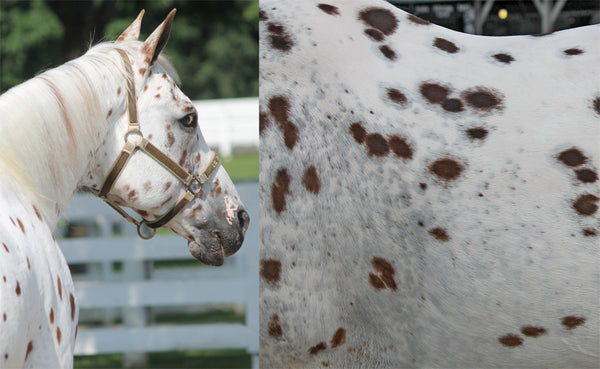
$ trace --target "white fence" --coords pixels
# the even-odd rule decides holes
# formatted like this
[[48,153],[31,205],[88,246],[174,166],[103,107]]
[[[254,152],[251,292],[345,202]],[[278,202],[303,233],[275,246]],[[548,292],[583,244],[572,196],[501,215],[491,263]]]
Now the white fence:
[[[85,224],[88,233],[95,233],[95,237],[60,238],[59,243],[73,271],[77,301],[80,311],[80,323],[75,349],[75,355],[89,355],[115,353],[126,353],[125,360],[143,362],[144,355],[139,353],[189,350],[242,348],[252,355],[252,367],[258,367],[258,183],[237,183],[237,189],[251,217],[251,221],[244,244],[238,253],[227,259],[223,267],[209,267],[194,263],[183,268],[154,268],[154,262],[162,260],[193,260],[187,248],[187,242],[179,236],[164,235],[145,241],[136,236],[135,227],[124,221],[110,207],[91,195],[77,194],[64,215],[69,223]],[[166,310],[200,312],[215,306],[243,307],[245,323],[173,324],[160,324],[153,322],[153,315]],[[115,226],[122,228],[122,235],[114,236]],[[100,326],[88,324],[99,319],[105,323]],[[58,229],[57,236],[69,230],[63,227]]]
[[231,155],[234,147],[248,147],[258,149],[259,141],[259,131],[258,127],[259,111],[259,105],[257,96],[250,98],[244,98],[194,101],[199,117],[199,124],[205,139],[210,147],[217,150],[222,156],[226,157]]

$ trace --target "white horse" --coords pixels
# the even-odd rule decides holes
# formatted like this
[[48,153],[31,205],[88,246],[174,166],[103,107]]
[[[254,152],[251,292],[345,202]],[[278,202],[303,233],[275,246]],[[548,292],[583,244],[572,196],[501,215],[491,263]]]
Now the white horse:
[[449,31],[404,12],[381,0],[321,1],[268,0],[261,2],[260,35],[261,171],[260,175],[261,299],[261,368],[271,368],[540,367],[600,367],[600,223],[598,170],[600,166],[600,25],[590,26],[541,36],[483,37]]
[[241,246],[249,219],[229,177],[203,139],[198,126],[198,115],[191,101],[182,93],[173,80],[172,68],[160,54],[167,41],[175,11],[143,42],[138,41],[143,11],[115,42],[107,42],[94,46],[83,56],[39,75],[0,96],[0,275],[0,367],[72,367],[78,312],[72,279],[62,253],[52,235],[53,229],[75,190],[80,187],[91,189],[121,212],[120,204],[134,209],[144,220],[130,220],[138,225],[140,234],[147,238],[144,228],[164,225],[187,239],[192,256],[207,264],[218,265]]

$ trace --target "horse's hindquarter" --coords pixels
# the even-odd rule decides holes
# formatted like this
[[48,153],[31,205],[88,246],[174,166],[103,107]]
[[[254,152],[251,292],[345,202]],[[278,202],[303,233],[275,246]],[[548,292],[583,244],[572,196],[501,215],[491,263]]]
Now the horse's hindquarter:
[[17,367],[33,368],[50,367],[73,367],[73,349],[77,319],[73,283],[67,264],[61,251],[53,238],[50,230],[35,207],[27,201],[21,202],[17,196],[0,182],[0,208],[2,212],[0,223],[0,323],[3,327],[0,332],[0,367],[12,368]]
[[261,314],[261,361],[268,366],[304,364],[329,366],[370,365],[507,366],[595,366],[598,362],[598,238],[600,227],[597,209],[600,124],[600,104],[598,27],[590,27],[541,37],[483,38],[469,36],[418,23],[401,12],[390,10],[398,28],[377,34],[361,14],[371,5],[337,4],[335,9],[315,5],[275,3],[262,5],[261,40],[261,252],[262,263]]

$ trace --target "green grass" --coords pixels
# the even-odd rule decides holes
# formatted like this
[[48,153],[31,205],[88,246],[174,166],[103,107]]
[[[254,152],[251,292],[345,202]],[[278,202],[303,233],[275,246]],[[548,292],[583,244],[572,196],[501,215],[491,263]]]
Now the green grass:
[[255,153],[236,154],[230,158],[222,158],[222,163],[224,167],[233,181],[250,180],[258,180],[259,172],[259,155],[256,151]]
[[[156,353],[148,353],[148,365],[144,368],[210,368],[219,369],[250,368],[251,364],[251,356],[243,349],[228,349],[226,350],[196,350]],[[215,310],[204,313],[194,314],[160,315],[154,321],[159,324],[187,324],[220,323],[224,322],[244,324],[245,315],[236,313],[231,310]],[[109,355],[77,356],[74,360],[74,367],[78,369],[123,368],[123,354],[111,354]]]
[[[214,350],[153,353],[148,354],[148,365],[144,368],[203,368],[220,369],[251,368],[251,356],[243,350]],[[119,354],[111,355],[83,356],[75,357],[74,364],[74,368],[78,369],[123,368],[123,355]]]

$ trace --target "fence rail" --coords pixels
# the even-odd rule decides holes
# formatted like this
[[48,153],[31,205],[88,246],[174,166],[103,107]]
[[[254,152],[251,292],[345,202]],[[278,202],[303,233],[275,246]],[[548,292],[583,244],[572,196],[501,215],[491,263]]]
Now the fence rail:
[[[64,216],[69,225],[58,229],[59,244],[72,268],[78,305],[80,309],[80,323],[74,355],[90,355],[116,353],[124,353],[129,361],[139,361],[139,353],[168,351],[236,348],[245,350],[252,355],[252,366],[257,368],[258,337],[258,183],[237,183],[237,189],[251,217],[251,223],[243,246],[237,254],[227,259],[222,267],[209,267],[194,263],[182,269],[156,268],[155,263],[160,261],[193,260],[187,248],[187,242],[179,236],[161,235],[146,241],[137,237],[135,228],[123,220],[105,204],[89,194],[79,194],[74,197]],[[183,308],[202,311],[211,307],[224,305],[244,308],[244,323],[214,323],[160,324],[152,321],[153,312],[172,309],[176,312]],[[63,238],[75,224],[83,224],[88,237]],[[100,327],[88,323],[99,319],[105,323]],[[122,229],[119,235],[114,235],[116,227]]]
[[193,102],[199,114],[199,124],[206,141],[211,148],[217,149],[220,154],[225,157],[231,156],[234,147],[241,147],[258,149],[259,141],[258,119],[259,115],[258,97],[252,97],[250,98],[222,99],[214,100],[201,100]]

